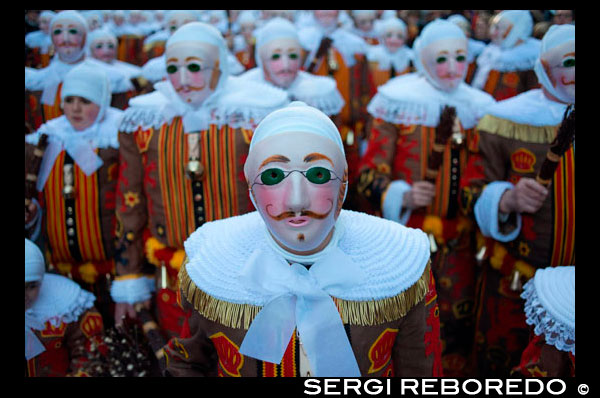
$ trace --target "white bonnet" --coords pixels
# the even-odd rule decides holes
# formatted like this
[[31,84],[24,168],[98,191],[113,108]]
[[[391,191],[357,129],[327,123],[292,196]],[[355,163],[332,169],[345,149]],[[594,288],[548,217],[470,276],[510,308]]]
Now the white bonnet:
[[518,40],[524,40],[531,36],[533,29],[533,19],[530,12],[526,10],[506,10],[499,13],[496,17],[499,20],[505,18],[509,20],[513,25],[511,30],[505,39],[501,42],[500,46],[503,48],[510,48],[514,46]]
[[439,40],[453,38],[465,40],[465,45],[467,41],[467,38],[463,31],[455,24],[446,20],[436,19],[425,26],[418,37],[415,40],[413,44],[413,49],[415,53],[414,59],[417,70],[427,76],[429,76],[421,63],[421,51],[432,43]]
[[298,32],[296,26],[288,20],[280,17],[276,17],[271,19],[256,32],[256,47],[255,56],[256,62],[259,67],[262,66],[262,61],[260,58],[260,50],[263,46],[272,41],[278,39],[293,39],[299,42]]
[[563,24],[565,25],[552,25],[541,40],[540,58],[537,59],[534,66],[534,70],[541,85],[555,97],[564,102],[570,102],[569,99],[563,97],[553,86],[541,62],[541,56],[557,46],[570,41],[575,41],[575,25]]
[[61,92],[61,102],[68,96],[79,96],[89,100],[101,107],[96,121],[101,120],[106,109],[110,106],[111,98],[110,82],[108,76],[101,68],[95,67],[85,63],[81,63],[72,69],[65,75]]
[[44,257],[40,249],[31,241],[25,238],[25,282],[42,281],[45,271],[45,262]]
[[286,106],[274,111],[268,115],[259,123],[254,132],[250,145],[249,152],[259,142],[269,137],[288,132],[304,132],[318,135],[332,140],[344,155],[344,146],[339,132],[336,126],[329,117],[319,110],[300,101],[295,101]]
[[86,19],[78,12],[74,10],[66,10],[58,13],[53,17],[50,23],[50,30],[52,30],[53,25],[60,21],[73,21],[78,23],[82,25],[87,33],[88,29],[88,25]]

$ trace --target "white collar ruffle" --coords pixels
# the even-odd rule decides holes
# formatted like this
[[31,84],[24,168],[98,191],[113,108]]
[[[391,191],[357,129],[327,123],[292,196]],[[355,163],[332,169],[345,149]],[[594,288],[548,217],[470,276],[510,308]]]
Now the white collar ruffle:
[[499,118],[509,120],[515,123],[537,126],[552,126],[559,125],[562,121],[566,109],[568,105],[548,99],[544,94],[542,89],[532,89],[518,95],[496,103],[489,107],[486,113]]
[[[378,300],[395,296],[406,290],[416,283],[422,275],[429,260],[430,255],[428,239],[422,231],[405,227],[400,224],[358,212],[342,210],[336,225],[336,239],[331,239],[340,250],[330,250],[330,254],[342,252],[361,268],[367,277],[358,285],[339,293],[336,297],[344,300],[361,301]],[[189,260],[186,266],[187,273],[198,288],[217,299],[234,303],[264,306],[270,297],[262,292],[250,290],[241,280],[240,274],[246,263],[256,249],[261,250],[263,256],[274,256],[279,258],[283,255],[272,248],[267,239],[265,224],[257,211],[243,215],[207,223],[193,233],[184,243],[185,250]],[[260,277],[269,279],[269,274]]]
[[164,123],[170,123],[173,118],[179,116],[183,118],[185,132],[205,130],[212,124],[219,126],[228,125],[233,128],[239,128],[254,129],[259,122],[269,113],[285,105],[289,102],[287,95],[283,90],[264,84],[242,80],[238,77],[230,76],[220,89],[207,98],[200,108],[193,108],[182,101],[168,81],[159,82],[154,85],[156,91],[148,94],[135,97],[130,100],[128,109],[126,109],[120,129],[123,132],[135,132],[140,126],[144,129],[152,128],[158,128]]
[[378,88],[378,92],[372,99],[367,108],[368,112],[375,118],[380,118],[389,123],[410,125],[417,124],[435,128],[438,124],[441,111],[445,105],[456,107],[457,115],[463,127],[469,129],[475,126],[486,111],[495,101],[492,96],[482,91],[469,86],[463,82],[453,92],[447,92],[434,88],[426,78],[416,73],[410,73],[392,79]]
[[406,46],[399,48],[396,52],[392,53],[382,44],[374,46],[370,46],[366,54],[368,61],[373,62],[377,62],[379,70],[389,70],[393,64],[395,70],[399,73],[405,70],[409,66],[414,55],[413,50]]
[[[328,76],[317,76],[304,71],[299,71],[296,79],[287,89],[283,89],[287,92],[290,101],[301,101],[320,110],[328,116],[337,115],[343,107],[345,102],[339,91],[335,80]],[[274,86],[274,85],[265,79],[263,70],[258,66],[240,75],[240,79],[257,82]]]

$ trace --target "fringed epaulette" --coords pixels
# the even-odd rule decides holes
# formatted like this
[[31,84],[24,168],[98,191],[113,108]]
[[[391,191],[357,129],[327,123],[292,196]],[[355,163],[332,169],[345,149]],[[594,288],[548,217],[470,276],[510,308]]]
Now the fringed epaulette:
[[546,144],[550,143],[554,140],[558,126],[554,125],[542,126],[535,126],[527,124],[522,124],[488,114],[479,121],[477,128],[478,130],[503,137],[529,143]]
[[[425,268],[420,278],[408,289],[392,297],[369,301],[350,301],[332,297],[341,316],[343,323],[358,326],[371,326],[396,320],[404,316],[415,306],[423,300],[428,291],[430,274],[430,261]],[[234,303],[218,299],[208,294],[197,287],[186,271],[188,260],[186,257],[179,272],[179,284],[182,293],[200,314],[210,320],[221,324],[227,327],[247,330],[262,307],[257,305]]]

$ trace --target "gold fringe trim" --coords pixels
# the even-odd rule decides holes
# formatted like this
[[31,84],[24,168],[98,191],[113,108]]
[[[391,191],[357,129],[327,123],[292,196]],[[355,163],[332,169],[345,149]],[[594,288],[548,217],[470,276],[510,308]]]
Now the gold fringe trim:
[[[372,301],[349,301],[332,297],[341,316],[343,323],[360,326],[371,326],[396,320],[404,316],[417,304],[423,300],[429,289],[430,271],[430,260],[419,280],[408,289],[393,297]],[[212,321],[217,322],[227,327],[247,330],[262,307],[249,304],[237,304],[217,299],[199,289],[186,272],[187,256],[179,272],[179,285],[183,295],[201,315]]]
[[558,126],[533,126],[525,124],[520,124],[504,119],[499,118],[488,114],[481,119],[477,127],[478,130],[498,135],[505,138],[514,139],[530,143],[547,144],[552,142],[556,136]]

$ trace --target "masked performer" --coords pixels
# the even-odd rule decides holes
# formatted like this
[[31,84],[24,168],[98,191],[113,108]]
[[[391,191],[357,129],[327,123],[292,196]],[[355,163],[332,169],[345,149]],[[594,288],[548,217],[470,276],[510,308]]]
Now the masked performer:
[[364,39],[367,44],[371,45],[375,45],[379,44],[379,36],[375,27],[377,19],[377,15],[375,10],[351,10],[351,16],[354,24],[352,32],[358,36]]
[[46,10],[41,12],[39,18],[39,25],[40,29],[29,33],[25,36],[26,54],[26,66],[37,68],[43,68],[48,66],[54,50],[53,50],[51,37],[49,34],[49,26],[52,19],[56,13],[52,11]]
[[565,115],[568,105],[575,103],[575,27],[571,25],[551,27],[542,40],[541,53],[535,65],[535,72],[542,86],[496,104],[489,109],[487,114],[478,124],[480,154],[482,163],[474,165],[472,193],[482,192],[474,208],[476,219],[483,235],[487,237],[484,263],[479,288],[476,343],[478,356],[476,365],[483,375],[508,375],[509,370],[518,364],[520,356],[528,342],[528,331],[523,310],[523,304],[519,297],[521,284],[533,276],[537,268],[575,264],[575,161],[574,134],[574,110]]
[[103,70],[109,77],[112,96],[111,105],[120,109],[125,108],[127,99],[128,91],[133,90],[133,85],[126,76],[111,66],[85,56],[86,49],[85,45],[87,34],[87,22],[78,12],[69,10],[56,14],[49,25],[53,44],[56,53],[49,66],[39,70],[25,69],[25,119],[33,131],[39,128],[41,124],[62,115],[61,104],[61,90],[64,76],[74,67],[83,63]]
[[[83,63],[74,68],[65,76],[61,94],[61,100],[65,114],[42,125],[36,132],[25,137],[26,144],[25,151],[26,160],[34,158],[37,147],[43,137],[47,137],[47,144],[39,170],[28,170],[32,162],[26,162],[27,180],[35,182],[39,201],[31,194],[32,203],[26,210],[26,222],[33,231],[41,231],[48,251],[51,266],[63,275],[68,276],[89,290],[93,291],[98,298],[98,307],[110,322],[112,318],[108,284],[114,274],[115,206],[115,195],[118,173],[118,129],[123,111],[110,107],[109,81],[104,71]],[[34,232],[32,240],[37,239]]]
[[540,41],[532,37],[533,25],[533,20],[529,11],[525,10],[505,10],[496,15],[493,19],[490,26],[490,33],[491,41],[477,58],[477,67],[473,78],[472,85],[489,93],[498,101],[509,98],[538,86],[537,80],[533,68],[539,53]]
[[464,32],[468,39],[468,49],[467,54],[468,70],[464,81],[468,84],[471,84],[476,68],[476,62],[477,58],[482,52],[486,46],[485,42],[473,39],[472,34],[471,23],[463,15],[455,14],[448,17],[447,20],[458,25]]
[[257,212],[206,224],[191,235],[185,243],[187,259],[179,274],[182,302],[192,313],[180,337],[172,339],[166,347],[167,373],[176,376],[253,376],[264,377],[287,376],[409,376],[442,375],[439,360],[440,345],[435,289],[429,266],[429,248],[426,234],[379,218],[341,209],[346,190],[347,170],[343,145],[337,128],[325,114],[300,102],[294,102],[287,107],[271,113],[258,126],[252,140],[244,171]]
[[237,24],[239,24],[239,34],[233,37],[233,53],[244,67],[246,71],[256,67],[255,56],[255,48],[256,40],[254,32],[257,27],[257,18],[253,10],[242,10],[237,19]]
[[[411,72],[411,64],[413,55],[413,51],[405,45],[407,31],[405,23],[398,18],[392,17],[380,21],[377,25],[380,40],[380,44],[370,47],[366,54],[369,65],[369,69],[374,86],[374,89],[384,84],[390,79],[403,74]],[[374,96],[375,90],[372,94]]]
[[38,247],[25,238],[25,377],[34,377],[89,376],[81,369],[87,359],[86,350],[91,350],[91,344],[100,342],[103,331],[103,319],[94,307],[94,295],[80,288],[77,284],[65,277],[45,272],[44,256]]
[[117,207],[119,247],[118,276],[113,284],[112,295],[117,305],[116,321],[126,314],[135,317],[133,305],[151,299],[151,291],[141,274],[144,258],[156,267],[160,282],[157,303],[161,327],[169,334],[179,334],[185,315],[176,303],[176,276],[183,260],[183,242],[198,227],[206,222],[245,213],[251,210],[246,184],[242,176],[242,168],[255,124],[269,112],[287,104],[287,96],[282,90],[252,82],[240,82],[237,78],[229,77],[226,44],[220,33],[210,25],[198,22],[182,25],[168,40],[166,50],[166,71],[170,80],[155,84],[156,92],[133,98],[126,112],[120,135],[120,153],[121,159]]
[[261,28],[257,38],[256,47],[256,62],[258,67],[242,74],[239,78],[275,86],[286,91],[291,101],[297,100],[302,101],[320,110],[339,123],[339,114],[344,104],[344,100],[338,90],[334,79],[327,76],[317,76],[301,70],[301,48],[296,27],[288,20],[278,17],[270,20]]
[[428,24],[414,44],[415,62],[419,74],[409,74],[394,78],[380,88],[368,107],[373,119],[368,146],[361,160],[357,190],[362,199],[362,209],[415,228],[420,228],[429,234],[435,254],[432,259],[432,268],[438,284],[442,338],[445,343],[444,360],[445,374],[458,376],[463,374],[472,340],[475,265],[471,239],[475,224],[461,212],[460,182],[470,158],[473,142],[473,128],[488,106],[495,102],[490,95],[466,85],[463,81],[467,67],[467,40],[460,28],[448,21],[437,20]]

